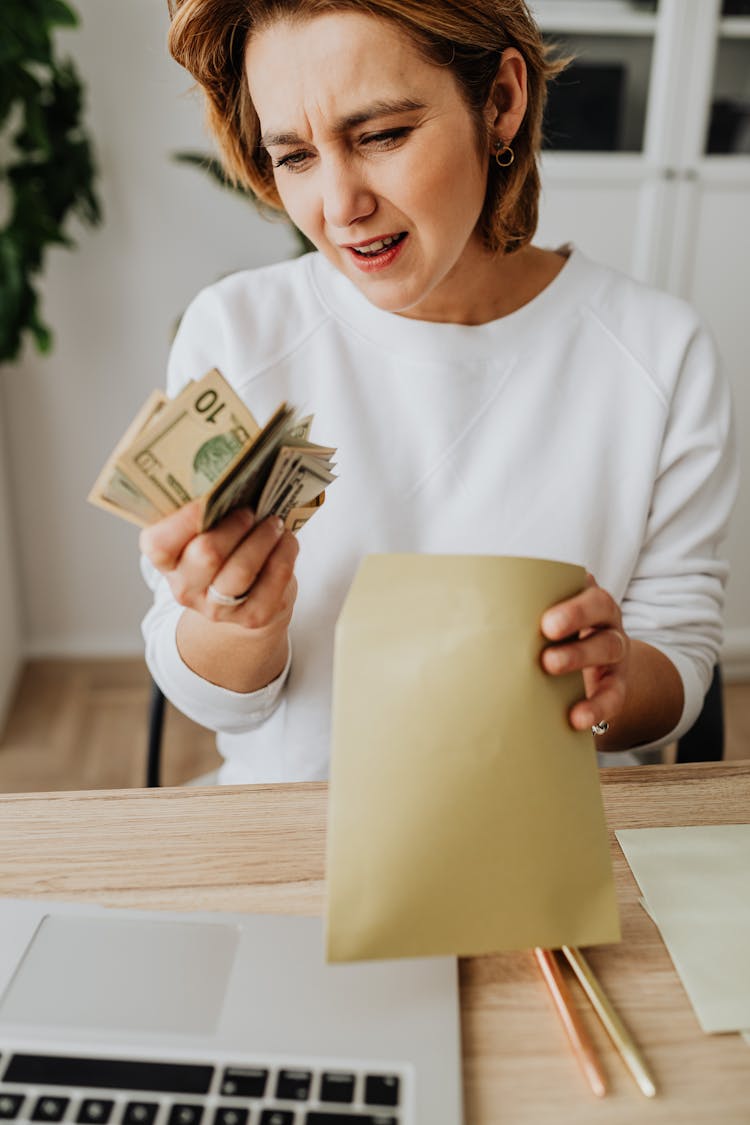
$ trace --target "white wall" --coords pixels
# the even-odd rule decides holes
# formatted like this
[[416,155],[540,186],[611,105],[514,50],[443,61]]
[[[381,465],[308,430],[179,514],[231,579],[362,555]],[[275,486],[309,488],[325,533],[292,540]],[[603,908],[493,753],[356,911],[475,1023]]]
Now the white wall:
[[8,459],[17,515],[18,552],[23,589],[23,628],[30,653],[102,653],[140,650],[139,621],[148,602],[137,568],[137,529],[88,505],[84,500],[101,466],[128,421],[153,387],[162,385],[172,326],[191,297],[203,286],[232,270],[278,260],[294,253],[295,242],[284,226],[261,219],[250,205],[215,186],[203,172],[170,161],[176,149],[209,150],[198,100],[188,92],[192,81],[167,55],[165,41],[168,22],[166,0],[75,0],[83,26],[58,38],[61,48],[74,56],[87,87],[87,120],[97,146],[105,224],[93,231],[75,228],[78,250],[51,252],[45,280],[44,314],[55,330],[54,350],[44,359],[28,347],[20,364],[2,371],[6,413],[10,417]]
[[[89,91],[87,119],[97,144],[105,225],[93,231],[78,230],[78,250],[52,252],[46,277],[44,312],[57,333],[52,356],[41,358],[28,347],[21,364],[0,372],[7,428],[7,460],[16,515],[15,544],[22,588],[23,633],[27,650],[38,655],[140,652],[139,622],[149,599],[137,569],[137,529],[87,505],[85,498],[107,454],[151,388],[162,384],[172,325],[193,294],[225,272],[289,257],[296,245],[286,227],[260,219],[251,206],[216,187],[199,171],[172,163],[169,155],[180,148],[209,149],[197,98],[188,94],[190,79],[166,54],[167,0],[75,0],[83,26],[59,39],[76,59]],[[730,607],[744,607],[749,545],[735,536]],[[3,631],[12,636],[13,599],[9,599],[0,556],[0,609]],[[750,636],[750,621],[733,616],[727,622],[733,636]],[[735,652],[734,659],[748,662],[750,652]]]
[[0,732],[3,726],[7,710],[16,682],[22,655],[22,641],[20,625],[18,573],[16,563],[16,548],[6,469],[6,442],[2,396],[0,392]]

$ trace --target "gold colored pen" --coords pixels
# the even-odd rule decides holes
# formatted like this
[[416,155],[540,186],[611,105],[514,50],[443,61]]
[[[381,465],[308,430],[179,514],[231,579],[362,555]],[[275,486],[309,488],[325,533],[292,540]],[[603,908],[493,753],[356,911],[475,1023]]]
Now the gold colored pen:
[[603,990],[586,959],[577,947],[562,946],[562,951],[576,975],[588,998],[624,1062],[645,1097],[654,1097],[657,1091],[652,1077],[638,1048]]

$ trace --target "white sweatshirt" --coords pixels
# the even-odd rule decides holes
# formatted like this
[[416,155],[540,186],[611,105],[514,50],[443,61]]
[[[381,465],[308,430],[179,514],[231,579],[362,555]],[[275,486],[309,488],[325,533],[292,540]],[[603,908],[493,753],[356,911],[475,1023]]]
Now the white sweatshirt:
[[167,389],[172,396],[188,381],[217,366],[262,423],[283,399],[316,416],[311,439],[336,446],[339,477],[329,488],[324,506],[300,533],[299,592],[291,628],[292,663],[273,685],[247,695],[224,690],[198,677],[181,661],[174,637],[181,610],[164,580],[144,564],[156,600],[143,625],[148,666],[167,697],[190,718],[217,732],[224,784],[323,779],[328,771],[333,638],[336,619],[358,564],[366,553],[406,551],[533,556],[583,564],[621,605],[626,631],[665,652],[683,679],[685,702],[681,721],[663,743],[688,730],[699,711],[722,636],[721,616],[727,567],[718,554],[737,485],[729,390],[719,372],[712,344],[689,305],[597,265],[574,249],[556,279],[528,305],[497,321],[474,327],[417,321],[378,310],[318,254],[226,278],[200,293],[183,317],[170,359]]

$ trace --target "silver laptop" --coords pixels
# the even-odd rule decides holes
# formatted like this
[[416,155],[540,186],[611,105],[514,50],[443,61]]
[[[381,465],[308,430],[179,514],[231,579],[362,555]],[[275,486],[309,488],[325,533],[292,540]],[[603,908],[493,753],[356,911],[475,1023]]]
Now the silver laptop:
[[413,959],[352,965],[325,964],[322,920],[295,916],[157,912],[0,898],[0,1122],[87,1122],[96,1125],[460,1125],[462,1119],[460,1032],[456,960],[449,958]]

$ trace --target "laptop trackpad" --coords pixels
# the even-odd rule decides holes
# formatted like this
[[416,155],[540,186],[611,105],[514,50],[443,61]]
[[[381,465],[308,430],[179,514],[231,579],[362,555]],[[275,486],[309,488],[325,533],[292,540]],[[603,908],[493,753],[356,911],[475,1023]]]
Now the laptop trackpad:
[[215,1031],[221,1013],[223,997],[240,934],[239,927],[228,923],[149,918],[47,915],[42,920],[0,1002],[0,1018],[4,1022],[84,1029],[177,1033],[205,1035]]

